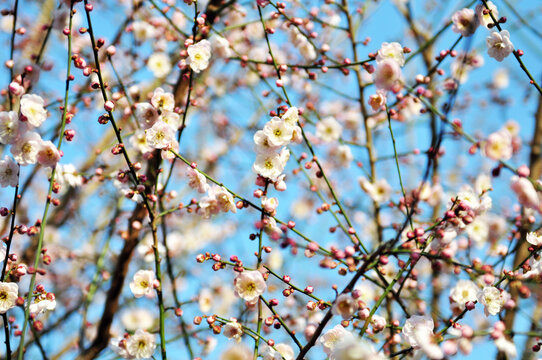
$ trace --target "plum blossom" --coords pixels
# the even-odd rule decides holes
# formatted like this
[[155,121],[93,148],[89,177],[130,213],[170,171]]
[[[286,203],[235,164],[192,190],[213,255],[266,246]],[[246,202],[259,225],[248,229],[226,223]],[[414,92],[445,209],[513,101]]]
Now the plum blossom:
[[373,183],[364,177],[360,177],[358,180],[361,187],[371,198],[374,202],[385,202],[389,200],[391,196],[392,189],[388,182],[384,179],[380,179]]
[[487,286],[480,290],[477,296],[480,303],[484,304],[484,311],[486,316],[499,314],[505,303],[505,292],[501,292],[500,290],[495,287],[491,286]]
[[170,112],[174,110],[175,101],[172,93],[166,92],[161,88],[156,88],[152,95],[151,102],[152,106],[157,109],[164,111]]
[[129,285],[130,289],[135,297],[139,298],[143,296],[150,297],[154,297],[154,287],[156,280],[155,273],[150,270],[138,270],[134,275],[132,280]]
[[53,311],[56,307],[56,302],[54,294],[50,293],[43,293],[38,296],[34,298],[34,302],[29,306],[29,310],[31,314],[37,315],[42,313],[46,311]]
[[479,24],[474,10],[467,8],[465,8],[458,11],[452,15],[451,19],[453,23],[452,27],[452,31],[460,34],[465,37],[471,36],[475,31]]
[[342,126],[335,118],[331,117],[327,117],[319,121],[316,125],[316,135],[323,141],[327,143],[331,142],[336,141],[341,137],[342,131]]
[[19,120],[16,112],[11,111],[9,112],[0,112],[0,143],[5,144],[13,144],[17,138],[20,134],[22,126]]
[[154,123],[158,120],[159,116],[157,109],[151,104],[147,103],[136,103],[135,106],[135,114],[136,118],[141,126],[146,129],[152,127]]
[[191,68],[194,72],[198,73],[204,70],[208,67],[211,56],[211,43],[207,40],[204,39],[195,44],[188,47],[187,50],[189,57],[189,63]]
[[186,175],[189,179],[189,183],[188,184],[191,188],[196,190],[200,193],[204,193],[208,191],[210,187],[207,183],[205,176],[194,168],[187,166],[186,169]]
[[44,107],[44,100],[40,96],[32,94],[26,94],[22,96],[20,103],[20,109],[21,113],[25,118],[28,124],[34,127],[38,127],[46,120],[47,116],[47,111]]
[[491,35],[486,38],[486,44],[488,48],[488,55],[493,58],[500,62],[510,55],[513,51],[514,47],[510,39],[510,35],[507,30],[503,30],[499,32],[495,31],[491,33]]
[[420,346],[418,342],[420,336],[414,332],[422,332],[428,337],[433,335],[434,323],[431,317],[425,316],[414,315],[406,320],[405,324],[402,329],[402,333],[406,338],[410,345],[414,348],[419,348]]
[[384,60],[394,60],[400,67],[404,66],[405,62],[404,53],[403,48],[400,43],[396,42],[389,43],[385,42],[381,44],[381,48],[377,51],[376,62],[379,66]]
[[233,196],[227,189],[222,186],[217,186],[215,185],[208,191],[209,195],[215,198],[219,207],[221,211],[226,212],[230,211],[236,213],[237,208],[236,207]]
[[10,157],[6,155],[3,160],[0,161],[0,186],[5,187],[9,186],[13,187],[17,186],[19,174],[18,164]]
[[393,86],[400,83],[401,77],[401,69],[399,63],[392,59],[386,58],[379,63],[376,68],[374,75],[374,82],[377,89],[384,90],[391,90]]
[[542,235],[538,235],[537,233],[533,232],[529,232],[526,236],[526,241],[531,244],[535,246],[541,246],[542,244]]
[[48,167],[54,168],[61,157],[59,150],[56,147],[51,141],[42,141],[37,155],[37,159],[40,165]]
[[277,117],[275,117],[266,123],[263,129],[263,133],[266,137],[268,142],[271,147],[278,147],[288,145],[291,141],[293,134],[293,128],[281,119]]
[[169,56],[165,53],[161,52],[156,52],[151,55],[148,60],[147,65],[149,69],[153,74],[157,78],[164,78],[170,73],[172,68]]
[[532,209],[539,210],[541,205],[539,199],[538,194],[531,181],[526,178],[517,176],[513,176],[511,179],[511,189],[515,192],[518,197],[518,200],[522,205]]
[[330,355],[339,341],[343,340],[350,337],[354,338],[354,335],[343,327],[344,326],[340,325],[340,324],[329,330],[321,336],[320,336],[318,340],[319,344],[323,346],[324,352],[328,355]]
[[468,301],[473,302],[477,301],[477,296],[479,290],[475,283],[469,280],[462,279],[458,281],[455,287],[451,289],[450,294],[450,298],[457,304],[458,304],[461,310],[465,310],[465,305]]
[[387,358],[384,355],[378,352],[369,341],[365,340],[353,335],[351,335],[339,340],[334,347],[329,358],[331,360],[383,360]]
[[508,340],[503,336],[502,336],[497,339],[494,342],[498,350],[506,354],[508,358],[516,358],[517,356],[517,352],[516,345],[512,342]]
[[292,360],[295,358],[293,349],[288,345],[283,343],[275,344],[275,350],[272,346],[264,345],[263,349],[261,352],[263,360]]
[[5,314],[8,310],[12,308],[16,305],[16,301],[18,297],[18,284],[11,282],[0,282],[0,314]]
[[254,304],[258,300],[259,296],[263,294],[266,290],[267,286],[264,279],[262,274],[259,271],[255,270],[253,271],[244,271],[238,274],[234,280],[234,288],[235,294],[241,298],[249,303]]
[[434,360],[439,360],[444,358],[444,353],[442,349],[438,346],[436,342],[434,342],[432,335],[432,330],[429,335],[424,327],[418,327],[420,328],[415,328],[413,334],[419,347],[422,351],[429,359]]
[[289,150],[283,149],[280,153],[262,154],[258,154],[254,163],[253,167],[253,171],[258,174],[273,181],[276,181],[282,173],[285,167],[290,155]]
[[123,326],[129,331],[135,331],[138,329],[150,329],[154,324],[155,320],[154,316],[150,310],[146,308],[134,308],[124,312],[121,317],[121,321]]
[[332,310],[333,315],[337,315],[341,316],[344,320],[350,319],[354,313],[358,310],[358,304],[356,300],[349,294],[342,294],[338,296],[333,305]]
[[166,149],[171,147],[176,141],[174,131],[169,125],[162,121],[157,121],[150,129],[146,130],[146,135],[147,143],[152,147],[158,149]]
[[241,335],[242,337],[243,333],[242,325],[236,321],[238,320],[234,318],[230,318],[231,321],[224,325],[223,330],[223,334],[229,339],[233,339],[238,342],[242,341],[241,340]]
[[128,353],[132,358],[137,359],[144,359],[151,358],[154,353],[156,346],[155,335],[149,333],[142,329],[138,329],[135,333],[126,340],[126,349]]
[[[478,4],[475,9],[475,11],[479,20],[481,26],[483,26],[487,28],[489,24],[493,24],[493,21],[490,14],[489,13],[485,14],[484,15],[484,10],[487,8],[482,4]],[[492,1],[487,1],[487,7],[489,8],[495,19],[499,19],[499,13],[496,6],[494,5]]]
[[35,164],[38,160],[38,154],[41,148],[42,140],[40,136],[37,132],[27,132],[24,136],[19,139],[12,145],[10,150],[15,160],[21,165],[26,165]]

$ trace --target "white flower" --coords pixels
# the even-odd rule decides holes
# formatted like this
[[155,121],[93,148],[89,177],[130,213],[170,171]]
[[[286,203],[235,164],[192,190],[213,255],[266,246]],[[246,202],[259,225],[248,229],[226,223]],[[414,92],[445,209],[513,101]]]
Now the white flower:
[[376,333],[382,331],[386,327],[387,323],[386,319],[382,316],[378,315],[374,314],[371,319],[371,323],[373,326],[373,332]]
[[155,335],[149,333],[139,328],[126,342],[126,349],[130,356],[136,359],[144,359],[151,358],[154,353],[156,346]]
[[540,209],[540,201],[536,190],[531,182],[527,178],[516,176],[511,177],[511,189],[515,192],[518,197],[518,201],[523,205],[529,208],[534,209]]
[[483,246],[486,242],[488,238],[489,234],[489,225],[485,217],[477,217],[466,227],[466,231],[469,237],[474,243],[478,247]]
[[16,301],[18,297],[18,284],[11,282],[0,282],[0,315],[5,313],[16,305]]
[[257,153],[262,154],[272,154],[281,147],[272,145],[269,141],[269,139],[265,132],[262,130],[258,130],[254,135],[253,139],[255,144],[255,149]]
[[[154,247],[153,249],[154,242],[151,234],[149,233],[139,242],[136,248],[137,253],[142,257],[145,262],[153,262],[155,258],[154,257]],[[166,250],[163,244],[159,242],[158,247],[158,251],[160,256],[164,256],[166,254]]]
[[275,212],[275,211],[278,206],[279,202],[277,198],[273,197],[268,198],[267,196],[262,196],[261,199],[261,204],[263,209],[267,212],[271,214]]
[[18,166],[16,162],[10,157],[6,155],[3,160],[0,161],[0,186],[5,187],[9,186],[13,187],[17,186],[19,174],[18,173]]
[[38,152],[40,151],[42,140],[39,134],[35,132],[28,132],[21,138],[20,138],[12,145],[10,150],[15,159],[20,165],[24,165],[35,164],[38,160]]
[[292,348],[288,345],[283,343],[275,344],[276,351],[272,346],[264,345],[261,353],[263,360],[294,360],[294,352]]
[[276,147],[285,146],[289,144],[292,138],[293,133],[293,129],[288,124],[277,117],[274,117],[264,126],[263,131],[267,138],[267,141],[271,146]]
[[402,329],[402,332],[411,346],[414,348],[420,348],[417,340],[418,336],[415,336],[415,331],[422,331],[428,336],[433,335],[434,323],[431,317],[425,316],[414,315],[406,320],[405,324]]
[[154,27],[148,23],[144,21],[134,21],[132,24],[132,33],[134,34],[134,38],[138,41],[144,41],[151,38],[155,37],[157,32],[156,31]]
[[503,336],[502,336],[495,340],[494,343],[498,350],[504,353],[509,357],[507,358],[513,358],[517,357],[517,351],[516,347],[514,343],[508,340]]
[[[490,14],[484,15],[483,11],[487,8],[482,4],[480,4],[476,6],[475,10],[481,25],[487,28],[488,24],[493,24],[493,21]],[[493,1],[487,1],[487,5],[488,7],[491,11],[495,19],[499,20],[499,13],[496,6],[491,2]]]
[[337,140],[341,137],[342,131],[342,125],[331,116],[323,119],[316,124],[316,135],[325,142],[332,142]]
[[294,126],[298,125],[299,117],[299,113],[297,108],[295,107],[290,107],[282,116],[281,118],[284,122],[293,127]]
[[174,97],[172,93],[166,92],[161,88],[156,88],[151,99],[151,104],[157,109],[170,112],[174,110],[175,100],[174,102]]
[[33,303],[29,305],[29,310],[31,314],[37,315],[42,313],[42,312],[55,310],[56,306],[56,301],[54,295],[49,293],[50,294],[42,294],[35,298]]
[[526,234],[526,241],[535,246],[541,246],[542,244],[542,236],[534,232],[530,232]]
[[332,153],[338,165],[339,164],[343,167],[348,168],[353,159],[353,155],[351,149],[348,145],[339,145]]
[[442,349],[433,341],[432,330],[429,334],[426,329],[422,327],[417,327],[419,328],[415,328],[413,334],[418,346],[429,359],[434,360],[439,360],[444,358],[444,353]]
[[166,149],[171,147],[176,142],[174,130],[168,125],[162,121],[157,121],[150,129],[146,130],[146,135],[147,143],[152,147],[158,149]]
[[155,317],[149,309],[143,308],[135,308],[124,312],[121,317],[122,324],[126,330],[131,331],[135,331],[138,329],[150,329],[154,324]]
[[134,274],[132,282],[131,281],[129,285],[130,289],[135,297],[139,298],[143,296],[152,297],[154,296],[154,284],[156,279],[154,271],[148,270],[139,270]]
[[480,290],[477,296],[480,303],[484,304],[484,311],[486,316],[490,315],[495,315],[499,313],[504,305],[505,301],[505,297],[503,295],[500,290],[495,287],[491,286],[487,286]]
[[18,118],[17,113],[12,111],[8,112],[0,112],[0,143],[5,144],[11,144],[15,142],[21,131],[21,124]]
[[149,69],[153,74],[157,78],[161,78],[165,77],[169,74],[172,69],[169,56],[165,53],[161,52],[156,52],[151,55],[148,60],[147,65]]
[[471,36],[475,31],[479,24],[475,13],[473,9],[465,8],[458,11],[452,15],[451,19],[453,23],[452,27],[452,31],[460,34],[465,37]]
[[509,78],[509,73],[507,69],[505,68],[499,68],[494,72],[493,76],[493,80],[492,84],[494,88],[499,89],[503,89],[508,87],[510,81]]
[[50,141],[42,141],[37,155],[37,159],[40,165],[54,168],[61,157],[60,153],[54,144]]
[[494,58],[500,62],[512,53],[515,48],[510,40],[510,36],[508,30],[503,30],[500,32],[495,31],[490,34],[486,39],[486,44],[488,48],[488,55]]
[[383,360],[387,358],[376,351],[370,342],[353,335],[350,335],[338,341],[329,357],[330,360]]
[[34,127],[38,127],[46,120],[47,116],[47,112],[44,106],[44,100],[40,96],[31,94],[26,94],[22,96],[20,103],[20,108],[21,114],[25,116],[27,122]]
[[358,304],[356,300],[349,294],[340,294],[337,298],[333,304],[332,311],[333,315],[340,315],[343,319],[347,320],[352,317],[352,316],[358,309]]
[[404,66],[405,62],[404,53],[403,48],[400,43],[396,42],[388,43],[384,42],[381,46],[377,53],[376,59],[376,63],[380,65],[383,61],[389,59],[394,60],[400,67]]
[[244,345],[240,344],[232,347],[224,351],[220,356],[220,360],[251,360],[253,359],[251,351]]
[[385,179],[380,179],[373,183],[372,183],[364,177],[360,177],[358,181],[361,187],[374,201],[379,203],[388,201],[390,199],[391,195],[392,188]]
[[230,49],[230,45],[229,41],[225,38],[221,36],[217,35],[213,35],[211,38],[211,41],[213,49],[218,55],[224,58],[228,58],[232,56],[232,50]]
[[258,300],[259,296],[263,294],[266,290],[267,286],[264,279],[262,275],[259,271],[247,271],[245,270],[237,275],[234,281],[234,288],[235,294],[241,298],[249,303],[253,304]]
[[64,185],[68,184],[69,186],[74,187],[81,186],[83,182],[83,179],[81,175],[78,175],[76,168],[73,164],[57,164],[55,172],[55,179],[60,185]]
[[197,73],[204,70],[208,67],[211,56],[211,45],[209,41],[204,39],[195,44],[188,47],[187,50],[189,57],[189,63],[192,70]]
[[524,274],[524,278],[529,278],[535,276],[541,276],[542,274],[542,259],[537,260],[535,259],[530,260],[532,261],[530,265],[530,270]]
[[148,145],[145,131],[141,129],[137,129],[134,133],[129,139],[131,145],[143,154],[147,153],[152,151],[154,149],[152,147]]
[[324,335],[320,336],[318,340],[320,344],[323,348],[325,353],[329,356],[339,341],[349,338],[354,338],[354,335],[350,332],[346,330],[343,326],[339,324],[333,328],[327,331]]
[[211,311],[213,304],[213,295],[210,289],[206,288],[205,288],[200,291],[198,298],[198,300],[199,310],[203,313],[208,313]]
[[136,118],[141,126],[146,129],[152,127],[154,123],[159,119],[159,115],[155,107],[148,103],[136,103],[135,106],[135,114]]
[[237,208],[236,207],[233,196],[226,188],[214,185],[208,192],[210,197],[215,198],[220,209],[224,212],[230,211],[236,213]]
[[159,120],[165,123],[172,128],[172,130],[176,132],[179,128],[181,125],[181,119],[178,113],[165,111],[160,116]]
[[450,296],[453,301],[458,304],[461,310],[465,309],[465,304],[470,301],[474,303],[477,299],[477,295],[479,290],[475,283],[469,280],[462,279],[458,281],[456,285],[450,292]]
[[123,358],[127,359],[131,359],[132,357],[128,352],[126,348],[126,339],[123,337],[119,337],[115,338],[111,338],[109,345],[114,353]]
[[191,188],[196,190],[200,193],[204,193],[208,191],[210,187],[207,183],[205,176],[198,171],[194,169],[191,167],[187,166],[186,169],[186,175],[189,179],[189,183],[188,184]]
[[278,154],[277,153],[263,154],[257,154],[255,162],[253,166],[253,171],[258,174],[273,181],[276,181],[283,171],[287,161],[289,157],[289,151],[285,149],[285,150]]
[[243,334],[242,324],[238,323],[236,319],[232,318],[231,321],[226,324],[223,328],[223,334],[229,339],[233,339],[239,342],[241,341],[241,337]]
[[393,86],[399,83],[401,78],[401,69],[399,64],[395,60],[391,59],[385,59],[377,65],[374,75],[374,82],[377,89],[384,90],[391,90]]

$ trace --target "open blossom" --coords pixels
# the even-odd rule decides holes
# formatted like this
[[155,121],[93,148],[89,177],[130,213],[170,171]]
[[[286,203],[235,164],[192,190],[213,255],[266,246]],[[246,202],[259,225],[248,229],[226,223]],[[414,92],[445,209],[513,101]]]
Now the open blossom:
[[452,15],[451,19],[453,23],[452,27],[452,31],[460,34],[465,37],[471,36],[475,31],[479,24],[474,10],[467,8],[465,8],[458,11]]
[[54,168],[61,157],[59,150],[56,147],[51,141],[42,141],[42,142],[37,155],[37,159],[40,165],[48,167],[52,167]]
[[523,177],[513,176],[511,179],[511,188],[516,194],[521,205],[525,206],[532,209],[539,210],[541,205],[537,192],[530,180]]
[[148,60],[147,65],[149,69],[153,74],[157,78],[164,78],[170,73],[172,68],[169,56],[165,53],[161,52],[156,52],[151,55]]
[[358,181],[362,189],[376,202],[385,202],[389,200],[391,196],[392,189],[388,182],[384,179],[380,179],[373,183],[372,183],[364,177],[360,177]]
[[259,154],[256,156],[256,160],[253,166],[253,171],[258,174],[273,181],[277,180],[283,171],[289,158],[289,151],[285,148],[281,153]]
[[279,202],[277,198],[273,197],[267,198],[269,197],[263,196],[262,195],[261,202],[262,208],[267,212],[271,214],[273,214],[278,206]]
[[387,358],[384,355],[378,352],[370,342],[353,335],[341,339],[337,342],[332,351],[329,358],[331,360],[383,360]]
[[174,110],[175,100],[174,102],[174,97],[172,93],[166,92],[161,88],[156,88],[151,99],[151,104],[157,109],[170,112]]
[[415,328],[413,334],[418,346],[427,357],[432,360],[439,360],[444,358],[444,352],[433,339],[432,332],[428,334],[426,329],[422,327],[418,327],[420,328]]
[[358,302],[349,294],[342,294],[337,297],[334,303],[332,308],[332,312],[334,315],[338,315],[342,317],[342,318],[346,320],[352,317],[354,313],[358,310]]
[[22,96],[20,103],[20,109],[21,113],[26,119],[29,124],[34,127],[38,127],[46,120],[47,116],[47,111],[44,107],[44,100],[40,96],[31,94],[26,94]]
[[526,241],[535,246],[541,246],[542,244],[542,236],[534,232],[530,232],[526,234]]
[[42,313],[42,312],[55,310],[56,306],[56,302],[54,294],[50,293],[42,294],[34,298],[34,302],[29,306],[29,310],[31,314],[37,315]]
[[264,279],[262,274],[258,271],[254,270],[255,271],[244,271],[238,274],[234,280],[234,288],[235,294],[241,298],[249,303],[254,303],[258,300],[259,296],[263,294],[266,290],[267,286]]
[[192,70],[197,73],[204,70],[208,67],[211,56],[211,44],[209,41],[204,39],[195,44],[188,47],[187,50],[189,57],[189,63]]
[[331,117],[327,117],[319,121],[316,125],[316,135],[325,142],[330,142],[337,141],[341,137],[342,131],[342,126],[335,118]]
[[15,142],[20,133],[21,127],[21,123],[18,118],[17,113],[11,111],[9,112],[0,112],[0,143],[5,144],[11,144]]
[[136,118],[141,126],[146,129],[152,127],[154,123],[158,120],[159,116],[157,109],[153,105],[149,103],[136,103],[135,106],[135,114]]
[[425,316],[414,315],[406,320],[405,324],[402,329],[402,333],[406,338],[410,345],[414,348],[418,348],[420,347],[418,343],[419,336],[415,336],[415,331],[423,331],[426,336],[431,336],[433,333],[434,323],[431,317]]
[[16,301],[18,297],[18,284],[11,282],[0,282],[0,314],[5,314],[8,310],[12,308],[16,305]]
[[273,347],[266,345],[263,346],[263,350],[261,351],[262,359],[265,360],[292,360],[295,358],[293,349],[288,345],[283,343],[275,344],[275,350]]
[[386,58],[377,65],[374,75],[374,82],[377,89],[384,90],[391,90],[393,86],[400,83],[401,75],[401,70],[400,66],[396,61],[392,59]]
[[146,359],[151,358],[154,353],[156,346],[155,335],[149,333],[139,328],[135,333],[126,340],[126,349],[128,353],[132,358],[139,359]]
[[24,136],[19,139],[12,145],[10,150],[14,158],[20,165],[24,165],[35,164],[38,160],[38,153],[41,148],[42,140],[39,134],[35,132],[27,132]]
[[186,174],[189,179],[189,183],[188,184],[191,188],[196,190],[200,193],[204,193],[208,191],[210,187],[207,183],[205,176],[198,171],[192,168],[187,166],[186,170]]
[[152,297],[154,294],[155,273],[150,270],[138,270],[134,275],[132,280],[129,285],[130,289],[135,297],[139,298],[143,296]]
[[237,208],[236,207],[233,196],[226,188],[214,185],[208,192],[210,196],[215,198],[220,209],[224,212],[230,211],[236,213]]
[[0,161],[0,186],[5,187],[9,186],[13,187],[17,186],[18,180],[18,166],[16,162],[10,157],[6,155],[3,160]]
[[512,359],[517,357],[517,351],[516,346],[513,342],[506,339],[506,337],[502,336],[497,339],[494,342],[498,350],[506,354],[508,358]]
[[263,129],[263,133],[267,136],[267,142],[273,147],[277,147],[284,146],[288,145],[291,141],[293,133],[292,127],[278,117],[274,117],[269,121],[266,124]]
[[515,48],[510,40],[510,35],[507,30],[503,30],[499,32],[495,31],[491,33],[491,35],[486,38],[486,44],[488,48],[488,55],[493,58],[500,62],[512,53]]
[[400,43],[396,42],[388,43],[384,42],[381,46],[377,53],[376,59],[376,63],[380,65],[383,61],[388,59],[393,60],[400,66],[404,66],[405,62],[404,53],[403,48]]
[[450,298],[457,304],[458,304],[461,310],[465,309],[465,304],[470,301],[474,303],[477,299],[477,295],[479,290],[475,283],[469,280],[462,279],[458,281],[456,285],[450,292]]
[[122,313],[121,319],[122,325],[129,331],[135,331],[138,329],[151,329],[155,322],[155,319],[152,311],[146,308],[133,308],[129,310]]
[[505,301],[505,293],[501,291],[495,287],[491,286],[487,286],[478,292],[478,301],[484,305],[484,311],[487,317],[489,314],[494,315],[499,313],[504,305]]
[[340,324],[329,330],[321,336],[319,337],[318,341],[323,348],[325,353],[328,355],[330,355],[339,341],[343,340],[350,337],[354,339],[354,335],[343,327],[344,326],[340,325]]
[[[481,25],[487,28],[488,24],[493,24],[493,21],[490,14],[484,14],[484,10],[487,8],[482,4],[478,4],[475,9],[478,18]],[[494,18],[498,20],[499,18],[499,13],[496,6],[491,2],[493,1],[486,1],[487,5],[491,12]]]
[[385,92],[380,90],[375,93],[377,94],[370,95],[368,102],[371,107],[373,111],[377,111],[381,109],[386,103],[386,101],[387,101]]
[[177,131],[181,125],[181,120],[180,115],[172,111],[165,111],[160,115],[159,120],[165,123],[173,129],[171,130]]
[[233,339],[240,343],[241,340],[241,336],[243,335],[243,331],[242,326],[235,318],[232,318],[231,321],[224,325],[223,330],[223,334],[229,339]]
[[220,360],[252,360],[253,358],[251,350],[244,345],[242,344],[238,344],[224,351],[220,356]]
[[253,139],[255,144],[255,149],[257,153],[264,154],[269,154],[273,153],[281,147],[270,144],[269,138],[263,130],[258,130],[254,135]]
[[228,58],[232,56],[232,50],[231,50],[229,41],[225,38],[221,36],[217,35],[213,35],[210,40],[211,40],[212,48],[215,53],[224,58]]
[[168,125],[162,121],[157,121],[150,129],[146,130],[146,134],[147,142],[151,147],[158,149],[170,148],[176,142],[174,130]]

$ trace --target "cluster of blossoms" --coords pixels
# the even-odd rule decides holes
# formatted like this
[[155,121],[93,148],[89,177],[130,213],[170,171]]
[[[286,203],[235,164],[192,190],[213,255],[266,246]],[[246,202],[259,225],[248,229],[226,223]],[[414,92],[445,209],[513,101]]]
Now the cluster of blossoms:
[[384,42],[381,46],[376,55],[376,63],[377,65],[374,74],[374,83],[376,87],[381,93],[377,93],[378,98],[370,98],[371,105],[374,109],[385,105],[385,92],[391,90],[396,91],[400,90],[402,74],[401,68],[405,65],[404,49],[399,43],[395,42],[390,43]]
[[117,355],[125,359],[147,359],[153,356],[156,346],[155,335],[151,334],[146,331],[138,328],[133,335],[125,334],[125,337],[111,339],[110,346]]
[[181,120],[179,114],[175,111],[175,106],[173,94],[166,92],[162,88],[158,88],[153,92],[150,103],[139,103],[135,104],[135,115],[141,129],[138,129],[130,139],[131,144],[143,154],[151,152],[155,149],[160,149],[163,158],[170,159],[174,156],[169,150],[178,150],[178,144],[175,135],[181,124]]
[[283,171],[291,153],[285,147],[292,142],[301,143],[303,139],[301,129],[298,124],[299,118],[299,113],[297,107],[291,107],[280,117],[274,117],[265,124],[263,130],[258,130],[254,136],[255,149],[257,154],[253,167],[253,171],[274,184],[277,190],[282,191],[286,188]]
[[43,124],[47,117],[47,111],[44,106],[44,101],[40,96],[31,94],[23,94],[20,99],[20,106],[19,113],[14,111],[4,112],[0,112],[0,143],[7,145],[11,145],[10,151],[14,158],[6,156],[0,162],[0,185],[3,187],[10,186],[15,187],[18,181],[18,165],[32,165],[37,163],[43,166],[54,168],[61,157],[61,153],[51,141],[42,140],[41,135],[35,130]]
[[370,342],[364,339],[360,339],[357,335],[347,330],[341,325],[337,325],[323,334],[318,340],[324,351],[328,356],[330,360],[354,360],[358,359],[363,360],[382,360],[387,358],[385,356],[377,351]]
[[501,129],[489,135],[484,144],[483,149],[484,154],[491,159],[496,160],[509,160],[514,154],[518,153],[521,147],[521,139],[519,135],[520,128],[518,123],[514,121],[508,121]]

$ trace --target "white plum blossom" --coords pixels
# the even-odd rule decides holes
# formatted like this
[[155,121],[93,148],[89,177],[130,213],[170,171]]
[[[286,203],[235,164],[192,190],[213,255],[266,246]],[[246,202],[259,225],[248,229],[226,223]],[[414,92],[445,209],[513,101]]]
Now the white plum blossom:
[[256,159],[253,166],[253,171],[261,176],[269,179],[272,181],[276,181],[282,173],[284,169],[289,158],[289,151],[285,148],[281,153],[257,154]]
[[273,147],[278,147],[288,145],[291,141],[293,134],[293,128],[286,123],[278,117],[274,117],[269,121],[266,124],[263,129],[264,136],[266,135],[268,144]]
[[134,275],[132,280],[129,285],[130,289],[135,297],[139,298],[143,296],[150,297],[154,297],[154,285],[156,280],[155,273],[150,270],[138,270]]
[[220,356],[220,360],[252,360],[253,358],[252,354],[249,348],[242,344],[238,344],[224,351]]
[[166,149],[171,148],[176,141],[174,131],[169,125],[162,121],[157,121],[151,128],[146,130],[146,137],[148,145],[154,148],[159,149]]
[[148,60],[147,65],[149,69],[153,74],[157,78],[164,78],[170,73],[172,68],[169,56],[165,53],[161,52],[156,52],[151,55]]
[[487,286],[480,290],[477,296],[480,303],[484,305],[484,311],[486,316],[498,314],[502,309],[505,303],[505,293],[495,287],[491,286]]
[[404,53],[403,48],[400,43],[396,42],[389,43],[385,42],[381,44],[381,48],[377,51],[376,62],[379,65],[385,60],[389,59],[395,61],[400,67],[404,66],[405,62]]
[[323,348],[325,353],[330,356],[338,342],[348,338],[354,338],[354,335],[343,327],[344,326],[340,325],[340,324],[329,330],[321,336],[319,337],[318,341]]
[[59,150],[56,147],[51,141],[42,141],[37,156],[38,163],[43,166],[54,168],[60,159],[61,157]]
[[242,325],[234,318],[231,318],[229,322],[223,327],[223,334],[229,339],[233,339],[238,342],[240,342],[242,337],[243,333]]
[[191,188],[196,190],[200,193],[204,193],[208,191],[210,187],[209,186],[204,175],[195,169],[191,167],[187,166],[186,169],[186,175],[189,179],[189,183],[188,184]]
[[379,203],[381,202],[385,202],[389,200],[391,196],[392,189],[386,179],[380,179],[373,183],[364,177],[360,177],[358,180],[361,187],[371,198],[374,201]]
[[21,165],[26,165],[35,164],[38,160],[38,153],[41,148],[42,140],[40,136],[37,132],[27,132],[24,136],[19,139],[12,145],[10,150],[15,160]]
[[[489,24],[493,24],[493,21],[490,14],[489,13],[485,14],[484,15],[484,10],[487,10],[485,6],[482,4],[478,4],[475,9],[478,18],[481,25],[487,28]],[[496,6],[494,5],[492,1],[486,1],[487,5],[493,15],[494,18],[498,20],[499,18],[499,13]]]
[[332,309],[332,314],[341,316],[345,320],[349,320],[358,309],[358,302],[349,294],[340,294],[337,298],[333,304]]
[[506,354],[508,358],[512,359],[517,357],[517,350],[516,346],[513,342],[508,340],[503,336],[502,336],[497,339],[494,342],[498,350]]
[[191,68],[194,72],[198,73],[204,70],[208,67],[211,56],[211,43],[207,40],[204,39],[192,45],[187,48],[187,52],[189,56],[189,63]]
[[450,292],[450,298],[457,304],[458,304],[460,309],[463,310],[465,309],[465,305],[468,301],[473,302],[477,301],[477,297],[479,289],[474,282],[469,280],[463,279],[458,281],[456,285]]
[[283,343],[275,344],[275,350],[272,346],[264,345],[261,353],[263,360],[292,360],[295,358],[293,349],[289,345]]
[[46,120],[47,116],[47,111],[44,107],[44,100],[40,96],[32,94],[26,94],[22,96],[20,103],[20,109],[21,113],[26,119],[29,124],[34,127],[38,127]]
[[55,297],[51,292],[46,294],[42,294],[34,298],[34,302],[29,306],[29,310],[31,314],[38,315],[46,311],[53,311],[56,307],[56,302]]
[[138,41],[144,41],[148,39],[153,38],[156,36],[157,32],[155,28],[147,22],[143,21],[134,21],[132,24],[132,33],[134,34],[134,38]]
[[329,116],[316,123],[316,135],[323,141],[327,143],[331,142],[336,141],[341,137],[342,131],[342,125],[333,117]]
[[379,63],[376,68],[374,75],[374,82],[377,89],[384,90],[391,90],[393,86],[400,83],[401,77],[401,70],[400,66],[398,62],[392,59],[386,58]]
[[146,129],[152,127],[154,123],[158,120],[159,116],[158,112],[154,106],[149,103],[136,103],[135,106],[135,114],[136,118],[141,126]]
[[134,133],[129,139],[131,145],[135,148],[141,153],[143,154],[154,151],[152,147],[148,145],[145,131],[141,129],[137,129]]
[[256,270],[252,271],[247,271],[245,270],[237,275],[234,281],[234,288],[235,294],[241,298],[249,303],[253,304],[258,301],[259,296],[263,294],[266,290],[267,286],[264,279],[262,273]]
[[232,50],[231,50],[229,41],[225,38],[219,35],[213,35],[210,40],[212,45],[213,51],[220,56],[224,58],[228,58],[232,56]]
[[463,8],[452,15],[451,19],[453,23],[452,27],[452,31],[460,34],[465,37],[471,36],[477,28],[479,24],[475,11],[471,9],[467,8]]
[[220,207],[221,211],[226,212],[230,211],[236,213],[237,208],[236,207],[233,196],[224,186],[218,186],[214,185],[208,192],[210,196],[214,197],[217,201],[218,206]]
[[406,339],[413,348],[419,348],[418,340],[419,336],[415,335],[415,331],[422,331],[427,336],[433,336],[434,323],[431,317],[425,316],[414,315],[406,320],[405,324],[402,329],[402,333]]
[[174,110],[175,101],[172,93],[166,92],[161,88],[156,88],[152,96],[151,100],[151,104],[157,109],[170,112]]
[[538,235],[538,234],[534,232],[530,232],[526,234],[526,238],[527,242],[535,246],[541,246],[542,244],[542,235]]
[[532,259],[531,262],[530,266],[530,270],[526,272],[523,276],[524,278],[528,278],[536,276],[541,276],[542,274],[542,259]]
[[149,333],[139,328],[135,333],[126,340],[126,349],[128,353],[132,358],[137,359],[146,359],[151,358],[154,353],[156,346],[155,335]]
[[8,310],[12,308],[16,305],[16,301],[18,297],[18,284],[11,282],[0,282],[0,314],[5,314]]
[[335,345],[329,357],[330,360],[383,360],[387,358],[378,352],[369,341],[365,340],[353,335],[351,335],[339,340]]
[[13,144],[16,140],[20,133],[22,128],[21,123],[18,118],[17,113],[11,111],[9,112],[0,112],[0,143],[5,144]]
[[413,334],[418,346],[427,357],[432,360],[439,360],[444,358],[444,352],[433,339],[432,332],[429,335],[426,329],[422,327],[417,327],[419,328],[415,328]]
[[523,205],[531,209],[540,210],[541,204],[538,194],[532,183],[526,177],[513,176],[511,179],[511,189],[515,192],[518,197],[518,201]]
[[159,120],[165,123],[173,129],[171,130],[177,131],[181,125],[181,119],[178,113],[165,111],[160,115]]
[[10,157],[6,155],[3,160],[0,161],[0,186],[5,187],[9,186],[13,187],[17,186],[19,174],[18,173],[19,171],[17,163]]
[[490,34],[486,39],[486,43],[488,50],[488,55],[493,58],[500,62],[502,61],[512,53],[515,48],[510,40],[510,35],[507,30],[503,30],[499,32],[495,31]]
[[146,308],[134,308],[124,312],[123,313],[120,319],[121,319],[122,324],[126,330],[131,331],[135,331],[138,329],[151,329],[155,322],[154,316],[150,310]]

